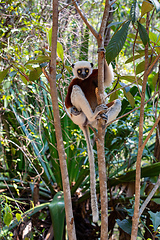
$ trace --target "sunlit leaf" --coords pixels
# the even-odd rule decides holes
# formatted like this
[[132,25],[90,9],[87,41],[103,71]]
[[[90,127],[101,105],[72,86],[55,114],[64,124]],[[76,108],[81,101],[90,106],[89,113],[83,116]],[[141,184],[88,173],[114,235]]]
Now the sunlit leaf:
[[11,209],[7,204],[4,210],[5,210],[5,213],[3,219],[4,223],[8,226],[9,226],[13,218],[12,214]]
[[60,57],[63,63],[64,57],[64,53],[62,44],[59,42],[57,42],[57,51],[58,57]]
[[3,220],[6,225],[9,226],[13,218],[12,214],[8,212],[8,213],[5,214]]
[[[123,79],[128,81],[132,83],[133,82],[135,82],[136,78],[135,80],[135,76],[120,76],[119,79]],[[139,79],[138,82],[139,85],[142,85],[142,79]]]
[[40,76],[42,72],[42,70],[39,66],[38,68],[36,68],[32,71],[30,71],[29,80],[31,81],[39,79]]
[[158,37],[156,33],[155,35],[155,33],[150,31],[149,33],[149,37],[152,42],[156,43],[158,41]]
[[141,17],[148,12],[149,12],[153,9],[153,5],[147,1],[143,1],[141,9]]
[[17,213],[16,214],[16,218],[18,222],[21,220],[21,214]]
[[46,32],[47,37],[47,41],[50,48],[51,47],[52,39],[52,27]]

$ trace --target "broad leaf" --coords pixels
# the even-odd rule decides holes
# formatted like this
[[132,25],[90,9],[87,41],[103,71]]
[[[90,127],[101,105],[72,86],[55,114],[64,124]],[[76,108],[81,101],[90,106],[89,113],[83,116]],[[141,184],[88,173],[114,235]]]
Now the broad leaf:
[[146,13],[151,11],[153,9],[153,5],[147,1],[143,1],[141,9],[141,17],[146,14]]
[[123,24],[122,28],[113,36],[108,45],[106,49],[106,59],[108,63],[108,64],[115,59],[115,58],[119,53],[123,47],[127,37],[129,25],[130,23],[130,21],[127,21],[127,22]]
[[125,219],[122,220],[122,221],[119,219],[116,220],[116,221],[120,228],[125,232],[130,235],[131,235],[132,225],[132,224],[131,220],[127,219],[129,220]]
[[[131,235],[132,225],[132,221],[129,219],[123,219],[122,221],[119,219],[115,220],[117,221],[117,223],[122,230],[130,235]],[[142,238],[143,240],[144,238],[141,233],[140,229],[138,227],[138,236]]]
[[[134,60],[138,59],[144,56],[145,56],[145,50],[136,51],[139,53],[136,55],[134,55]],[[128,59],[127,59],[125,63],[127,63],[125,64],[129,63],[133,61],[133,56],[131,57]],[[152,54],[152,50],[149,50],[148,53],[149,55]]]
[[62,192],[58,192],[54,197],[52,202],[50,203],[49,208],[51,216],[53,228],[54,234],[54,239],[57,240],[62,240],[63,236],[64,225],[65,213],[64,201],[64,197]]
[[157,34],[154,33],[150,31],[149,33],[149,37],[152,42],[157,43],[158,39],[158,38]]
[[40,56],[35,60],[29,60],[28,63],[27,61],[25,65],[28,66],[28,64],[34,64],[39,63],[39,64],[43,63],[47,61],[50,61],[51,59],[51,57],[47,56]]
[[153,213],[152,211],[149,211],[149,215],[150,214],[154,229],[155,233],[157,230],[158,226],[160,226],[160,212]]
[[[120,80],[123,79],[128,81],[132,83],[132,82],[136,82],[135,81],[135,76],[120,76],[119,78]],[[139,79],[138,82],[139,85],[142,85],[142,79]],[[135,84],[136,84],[137,83],[135,83]]]
[[13,218],[12,211],[9,205],[7,203],[4,209],[5,213],[3,218],[3,222],[8,226],[9,226]]
[[39,79],[40,76],[42,72],[42,70],[39,66],[38,68],[34,68],[34,70],[32,71],[30,71],[29,80],[31,81]]
[[141,39],[144,45],[145,46],[148,42],[149,44],[149,37],[147,32],[144,26],[138,21],[138,29],[140,36]]
[[[145,61],[143,61],[139,63],[136,67],[136,74],[138,74],[144,71],[145,69]],[[151,57],[153,58],[149,58],[149,61],[151,65],[152,63],[155,59],[155,57]]]
[[6,213],[5,214],[3,220],[6,225],[9,226],[13,218],[12,213],[8,212]]

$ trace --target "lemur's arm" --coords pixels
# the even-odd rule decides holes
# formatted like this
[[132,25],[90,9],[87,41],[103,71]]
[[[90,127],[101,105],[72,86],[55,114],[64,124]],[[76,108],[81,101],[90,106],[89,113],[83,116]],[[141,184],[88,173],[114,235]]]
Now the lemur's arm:
[[98,115],[99,114],[104,112],[108,109],[106,105],[105,104],[99,105],[96,108],[94,112],[92,111],[91,107],[82,90],[78,85],[74,85],[72,89],[71,97],[71,101],[73,105],[73,106],[75,106],[71,108],[71,113],[74,115],[79,115],[76,113],[78,112],[74,110],[74,107],[80,112],[83,112],[89,122],[91,122],[95,121]]

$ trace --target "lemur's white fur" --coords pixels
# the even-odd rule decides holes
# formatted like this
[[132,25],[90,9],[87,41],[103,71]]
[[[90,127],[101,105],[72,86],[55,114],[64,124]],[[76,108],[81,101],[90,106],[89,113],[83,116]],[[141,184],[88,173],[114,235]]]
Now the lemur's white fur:
[[79,61],[74,64],[72,64],[72,71],[75,78],[77,77],[78,79],[79,77],[77,73],[77,69],[88,68],[89,70],[88,76],[92,74],[93,66],[93,64],[87,61]]
[[[105,116],[108,118],[107,123],[111,121],[116,118],[121,109],[121,103],[119,99],[115,100],[112,106],[108,108],[105,104],[100,105],[95,107],[94,112],[91,107],[91,106],[86,97],[80,86],[76,85],[73,85],[70,97],[72,105],[80,112],[78,114],[74,114],[72,111],[72,107],[67,108],[68,113],[73,122],[78,125],[82,130],[84,134],[87,144],[88,154],[90,166],[90,178],[91,200],[91,205],[93,218],[93,222],[97,222],[99,218],[98,207],[96,193],[95,169],[93,148],[90,141],[89,124],[93,126],[95,128],[97,128],[97,117],[104,117],[101,114],[105,112]],[[77,61],[73,66],[73,70],[74,78],[77,78],[83,80],[88,78],[92,73],[92,67],[93,65],[86,61]],[[113,75],[113,70],[111,65],[108,66],[107,62],[105,60],[104,67],[104,84],[105,88],[110,86],[113,80],[114,74]],[[87,77],[83,78],[79,77],[78,73],[77,72],[78,69],[86,69],[87,67],[88,71],[89,69]],[[88,91],[91,89],[87,89]],[[107,104],[107,100],[106,98],[106,102]],[[105,91],[104,94],[105,96]]]

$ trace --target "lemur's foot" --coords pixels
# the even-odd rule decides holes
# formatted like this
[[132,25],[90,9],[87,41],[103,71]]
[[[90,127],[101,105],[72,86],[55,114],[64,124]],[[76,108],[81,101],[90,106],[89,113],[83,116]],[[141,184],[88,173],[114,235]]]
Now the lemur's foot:
[[106,112],[108,108],[106,105],[107,104],[101,104],[97,106],[95,111],[99,114],[102,113]]
[[96,119],[98,120],[102,118],[104,120],[105,120],[106,123],[108,121],[108,117],[107,113],[101,113],[97,115]]

